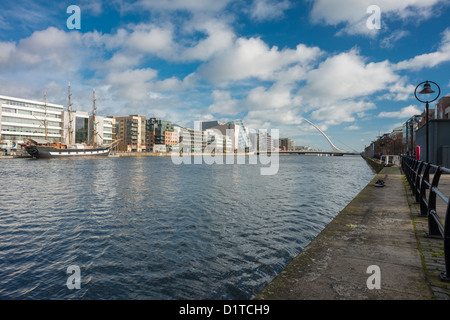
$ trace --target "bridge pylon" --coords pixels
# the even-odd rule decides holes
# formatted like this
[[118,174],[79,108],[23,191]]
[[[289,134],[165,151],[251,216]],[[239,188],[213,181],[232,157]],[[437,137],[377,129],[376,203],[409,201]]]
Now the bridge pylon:
[[326,139],[331,146],[333,150],[334,151],[339,152],[346,153],[346,151],[342,150],[334,145],[330,139],[321,129],[311,122],[305,118],[302,119],[305,120],[307,122],[320,132]]

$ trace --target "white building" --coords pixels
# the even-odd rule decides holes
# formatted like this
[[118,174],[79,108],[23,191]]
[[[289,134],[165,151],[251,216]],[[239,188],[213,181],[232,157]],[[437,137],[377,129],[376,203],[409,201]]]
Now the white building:
[[179,144],[176,148],[184,153],[202,153],[206,145],[206,141],[204,138],[204,132],[199,130],[194,130],[189,128],[185,128],[174,126],[174,131],[177,135],[179,140]]
[[113,128],[115,125],[115,121],[113,117],[104,117],[103,120],[103,129],[102,140],[102,144],[109,144],[113,142]]
[[47,140],[54,142],[62,142],[63,131],[62,118],[64,107],[60,105],[38,101],[24,99],[5,96],[0,95],[0,140],[3,148],[11,148],[18,143],[23,143],[25,138],[29,138]]
[[216,152],[221,152],[219,153],[227,152],[231,152],[233,149],[233,145],[231,136],[223,135],[220,130],[214,129],[206,129],[204,132],[204,139],[206,140],[207,148]]

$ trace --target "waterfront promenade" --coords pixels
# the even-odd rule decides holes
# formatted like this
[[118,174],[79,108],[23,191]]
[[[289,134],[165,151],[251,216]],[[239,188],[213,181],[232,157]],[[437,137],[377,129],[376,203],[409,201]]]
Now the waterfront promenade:
[[[344,210],[271,282],[253,299],[290,300],[446,300],[450,298],[450,283],[440,282],[439,273],[445,270],[443,255],[443,241],[439,239],[431,239],[424,236],[428,231],[427,217],[418,217],[419,209],[413,199],[405,178],[398,167],[384,167],[374,178]],[[368,289],[368,278],[375,275],[369,266],[379,266],[379,288]],[[374,187],[375,181],[382,178],[385,182],[385,187]],[[369,286],[374,284],[372,277]]]

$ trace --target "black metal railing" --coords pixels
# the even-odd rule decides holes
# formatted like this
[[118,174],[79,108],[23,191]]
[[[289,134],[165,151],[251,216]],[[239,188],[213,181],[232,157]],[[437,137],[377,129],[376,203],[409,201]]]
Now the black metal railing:
[[[420,216],[428,217],[428,237],[438,238],[442,238],[444,242],[444,246],[445,272],[441,273],[440,277],[444,281],[450,282],[450,198],[444,195],[438,188],[439,182],[442,174],[450,174],[450,169],[422,161],[417,160],[413,158],[402,156],[401,165],[408,182],[415,197],[416,202],[420,204]],[[446,204],[445,222],[443,223],[437,212],[436,204],[437,196]],[[430,183],[430,172],[433,172],[433,178]],[[428,189],[428,198],[427,196]]]

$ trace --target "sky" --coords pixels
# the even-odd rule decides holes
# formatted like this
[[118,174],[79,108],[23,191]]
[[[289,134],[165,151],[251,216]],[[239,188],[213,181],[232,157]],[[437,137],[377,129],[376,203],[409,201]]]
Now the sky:
[[[360,151],[378,136],[400,126],[410,117],[423,111],[425,106],[414,98],[414,90],[421,81],[432,80],[441,87],[441,96],[450,95],[450,2],[446,0],[141,0],[134,1],[114,0],[44,1],[2,0],[0,15],[0,95],[43,101],[45,93],[49,102],[68,106],[67,87],[71,84],[73,109],[90,112],[92,108],[92,93],[95,88],[97,114],[107,116],[124,116],[134,114],[161,118],[186,127],[194,128],[194,121],[218,120],[223,122],[240,119],[251,129],[278,129],[280,137],[290,137],[297,144],[330,151],[330,147],[322,135],[303,119],[307,119],[323,129],[337,147],[349,151]],[[80,9],[79,16],[67,8],[75,4]]]

